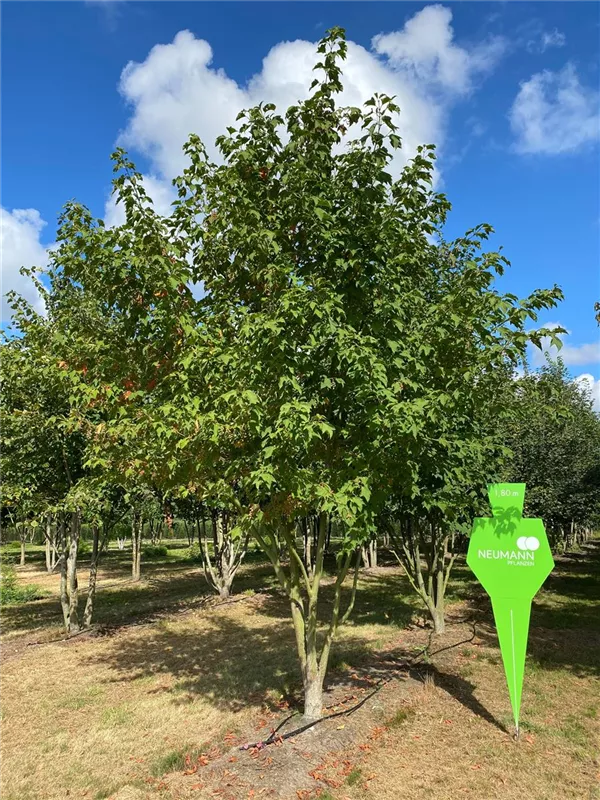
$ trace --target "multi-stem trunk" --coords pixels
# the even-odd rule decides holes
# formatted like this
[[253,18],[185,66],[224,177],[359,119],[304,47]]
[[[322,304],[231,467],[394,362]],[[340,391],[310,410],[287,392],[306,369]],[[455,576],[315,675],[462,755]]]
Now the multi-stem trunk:
[[206,523],[203,515],[203,527],[202,550],[204,570],[206,579],[215,589],[222,599],[227,599],[230,595],[234,578],[247,552],[248,536],[234,541],[231,535],[231,521],[228,513],[221,510],[214,510],[212,516],[213,555],[211,558],[206,531]]
[[286,544],[290,559],[288,571],[284,568],[280,556],[279,538],[276,531],[266,528],[258,528],[255,534],[259,543],[268,556],[274,568],[277,579],[289,598],[304,691],[304,720],[310,722],[321,719],[323,710],[323,689],[331,647],[339,626],[345,622],[352,610],[356,593],[360,557],[357,552],[351,599],[345,614],[340,616],[342,584],[349,570],[352,554],[342,554],[338,561],[338,571],[334,587],[334,601],[328,629],[320,643],[318,613],[320,588],[323,575],[323,562],[328,526],[328,515],[322,512],[318,517],[318,534],[313,553],[314,567],[310,574],[306,567],[296,541],[296,527],[293,523],[281,526],[281,534]]
[[377,539],[372,539],[363,546],[361,551],[363,563],[366,568],[372,568],[377,567]]
[[454,537],[435,524],[410,518],[402,519],[397,529],[390,528],[392,543],[392,551],[397,560],[403,566],[411,584],[425,605],[432,621],[434,634],[443,634],[445,630],[445,594],[452,567],[456,556],[454,549]]

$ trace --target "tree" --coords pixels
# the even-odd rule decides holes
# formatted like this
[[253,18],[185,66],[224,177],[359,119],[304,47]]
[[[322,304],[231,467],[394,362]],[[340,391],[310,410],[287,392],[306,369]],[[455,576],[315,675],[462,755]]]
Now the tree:
[[[472,518],[486,509],[485,485],[498,479],[508,456],[504,432],[515,414],[512,371],[525,361],[528,341],[539,347],[547,329],[526,332],[525,327],[540,309],[552,307],[562,296],[558,289],[537,291],[525,299],[497,292],[493,284],[496,274],[502,274],[508,261],[497,253],[479,253],[491,230],[490,226],[482,225],[454,242],[441,241],[434,258],[430,258],[428,274],[421,276],[425,299],[413,321],[412,333],[427,351],[427,371],[421,375],[414,400],[424,415],[418,435],[405,443],[412,472],[408,481],[402,472],[395,471],[390,501],[380,519],[382,529],[390,534],[395,555],[432,618],[435,634],[444,632],[444,598],[456,552],[456,539],[468,531]],[[551,340],[558,345],[557,330]]]
[[594,412],[590,395],[573,381],[562,361],[548,359],[547,364],[535,373],[528,372],[516,382],[515,416],[507,429],[506,442],[514,454],[508,468],[507,479],[527,482],[525,514],[543,519],[553,547],[570,547],[581,534],[597,525],[600,520],[600,417]]
[[[360,547],[375,534],[377,518],[392,496],[414,499],[424,486],[435,500],[438,489],[431,465],[420,468],[432,442],[444,453],[441,419],[462,405],[464,390],[485,386],[488,377],[475,352],[482,345],[494,354],[485,364],[503,363],[507,324],[518,328],[510,342],[527,342],[522,326],[536,308],[551,307],[559,291],[537,292],[523,308],[489,290],[487,305],[481,299],[503,259],[496,253],[470,266],[467,256],[489,229],[485,225],[451,247],[436,247],[429,238],[443,225],[449,206],[445,196],[431,192],[434,146],[422,146],[396,182],[387,171],[393,150],[402,146],[393,119],[399,110],[390,96],[376,95],[362,109],[335,106],[346,45],[342,30],[335,28],[319,44],[321,80],[314,81],[310,98],[288,109],[284,120],[269,103],[241,113],[242,124],[216,140],[225,163],[211,165],[199,137],[191,136],[185,148],[191,164],[175,182],[180,196],[169,219],[155,215],[139,174],[122,150],[115,153],[117,200],[125,205],[126,224],[110,231],[79,204],[66,206],[49,272],[68,370],[91,440],[90,464],[119,476],[118,481],[141,480],[164,491],[191,497],[236,518],[231,537],[254,535],[267,554],[290,604],[304,688],[306,719],[320,718],[328,658],[338,629],[351,612],[357,587]],[[478,369],[451,372],[456,385],[445,386],[442,375],[430,374],[431,357],[438,372],[452,356],[446,352],[464,320],[473,326],[470,355]],[[330,519],[335,523],[339,540],[333,568],[333,603],[325,618],[321,601]],[[303,520],[315,520],[318,533],[309,557],[298,530]],[[187,284],[203,282],[205,297],[195,300]],[[344,605],[343,584],[352,568],[354,580]],[[336,152],[347,132],[358,132],[343,152]],[[93,429],[87,417],[92,406],[102,418]],[[482,305],[490,312],[481,323],[476,316]],[[462,303],[469,309],[459,315],[452,306]],[[448,312],[450,323],[440,324],[440,312]]]
[[[2,345],[2,375],[3,391],[1,467],[8,491],[4,501],[15,506],[17,516],[21,515],[21,525],[47,523],[50,514],[56,518],[56,532],[49,544],[61,552],[61,600],[66,632],[80,629],[77,614],[77,556],[80,528],[80,511],[69,504],[68,496],[84,474],[83,461],[86,442],[81,433],[73,429],[69,396],[57,373],[55,364],[54,331],[51,322],[35,312],[24,300],[11,293],[9,298],[14,311],[15,323],[22,335],[6,337]],[[51,538],[51,527],[46,524],[46,537]],[[39,290],[45,294],[44,287],[38,282]],[[22,563],[24,563],[24,548],[22,539]]]

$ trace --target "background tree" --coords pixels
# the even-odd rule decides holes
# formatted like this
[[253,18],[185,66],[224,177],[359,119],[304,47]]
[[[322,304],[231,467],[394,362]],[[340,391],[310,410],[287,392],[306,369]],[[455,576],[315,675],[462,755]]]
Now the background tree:
[[525,511],[528,515],[543,518],[554,548],[570,547],[600,522],[600,416],[593,411],[592,399],[587,391],[573,381],[562,360],[549,361],[539,371],[526,374],[516,382],[515,415],[507,428],[506,442],[514,454],[508,469],[508,480],[527,482]]

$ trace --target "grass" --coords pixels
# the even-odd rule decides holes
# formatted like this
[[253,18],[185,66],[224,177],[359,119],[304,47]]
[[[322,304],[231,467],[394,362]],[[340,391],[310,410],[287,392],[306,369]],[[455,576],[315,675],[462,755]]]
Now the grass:
[[[297,711],[300,684],[287,600],[277,593],[261,592],[270,573],[256,555],[244,566],[235,585],[235,603],[212,606],[201,569],[182,557],[183,544],[142,565],[143,582],[130,583],[128,553],[112,549],[101,566],[98,589],[98,623],[136,622],[93,638],[82,636],[65,645],[51,642],[61,634],[56,575],[45,574],[43,553],[28,553],[29,565],[15,570],[16,586],[35,584],[50,597],[3,608],[2,798],[141,800],[145,798],[230,797],[246,800],[250,788],[230,788],[214,796],[208,767],[186,777],[187,755],[194,764],[201,752],[232,749],[231,736],[253,742],[285,715]],[[600,579],[600,548],[597,543],[578,556],[557,559],[557,569],[537,597],[532,612],[519,743],[511,740],[511,713],[489,603],[460,563],[457,572],[458,587],[448,605],[449,625],[441,644],[452,646],[408,673],[390,668],[421,651],[428,632],[408,624],[423,613],[398,569],[375,570],[361,578],[355,613],[332,652],[330,684],[350,685],[358,698],[383,676],[394,676],[370,701],[332,730],[342,737],[353,723],[355,737],[344,741],[336,758],[351,764],[339,787],[323,787],[322,798],[371,800],[521,798],[536,800],[589,800],[598,779],[600,628],[597,608]],[[282,800],[296,797],[296,788],[318,789],[305,764],[292,763],[293,747],[270,748],[260,763],[234,749],[236,760],[221,767],[234,775],[250,764],[256,791],[269,778],[266,757],[290,758],[278,768]],[[475,615],[479,621],[474,642],[464,620]],[[310,750],[317,738],[297,739],[299,749]],[[79,587],[86,587],[86,570],[82,567]],[[331,589],[324,589],[325,605],[331,603]],[[28,647],[33,640],[50,643]]]
[[386,720],[384,724],[389,729],[399,728],[403,726],[414,717],[415,713],[414,709],[410,708],[399,708],[392,717]]
[[97,702],[102,697],[104,690],[99,686],[90,686],[81,693],[69,694],[64,701],[64,707],[68,709],[79,710]]
[[170,751],[156,759],[152,764],[150,770],[153,776],[159,777],[165,774],[177,771],[183,771],[186,767],[186,757],[189,757],[191,761],[195,761],[200,753],[191,745],[188,747]]

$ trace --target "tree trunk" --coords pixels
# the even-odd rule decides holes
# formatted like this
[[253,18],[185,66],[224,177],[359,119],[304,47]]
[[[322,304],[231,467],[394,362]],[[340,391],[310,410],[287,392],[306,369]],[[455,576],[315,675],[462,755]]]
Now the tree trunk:
[[99,542],[99,527],[95,522],[92,526],[92,535],[93,539],[91,560],[88,587],[88,591],[83,618],[83,627],[88,628],[91,626],[93,616],[99,557],[100,553]]
[[313,536],[311,528],[306,517],[302,518],[303,542],[303,553],[304,565],[309,572],[312,572],[312,544]]
[[377,567],[377,539],[372,539],[369,544],[369,548],[370,564],[371,567]]
[[[296,524],[291,522],[280,527],[257,526],[253,533],[274,567],[276,577],[289,599],[304,691],[304,720],[310,723],[321,718],[323,713],[323,686],[332,644],[339,626],[345,623],[353,609],[359,573],[360,559],[358,552],[345,554],[338,564],[338,571],[334,589],[334,599],[329,626],[319,653],[318,630],[318,603],[320,586],[323,574],[323,562],[329,518],[327,512],[316,513],[317,540],[313,550],[314,571],[310,575],[303,562],[302,553],[298,545]],[[344,614],[340,613],[342,586],[354,555],[356,559],[351,599]],[[288,574],[280,558],[282,539],[286,543],[289,554]]]
[[20,566],[25,566],[25,541],[21,537],[20,544]]
[[216,590],[222,599],[226,599],[230,596],[232,583],[236,573],[243,560],[247,550],[248,538],[236,544],[232,539],[230,533],[230,520],[227,511],[215,510],[212,513],[212,527],[214,566],[208,547],[205,520],[203,515],[203,525],[204,533],[201,544],[204,570],[206,579]]
[[331,551],[331,545],[332,523],[332,519],[333,518],[329,517],[326,541],[325,547],[325,551],[328,555]]
[[67,536],[63,519],[61,523],[61,536],[62,548],[60,595],[66,634],[79,631],[78,606],[77,561],[77,552],[80,530],[80,523],[79,512],[72,512],[71,517],[71,523],[69,535]]
[[68,635],[70,628],[70,616],[68,590],[67,573],[68,554],[69,550],[65,526],[64,516],[61,512],[60,518],[59,533],[59,539],[61,550],[60,564],[61,568],[60,591],[60,597],[65,629]]
[[369,568],[377,567],[377,544],[376,540],[370,540],[367,545],[366,545],[361,548],[362,560],[364,567],[368,569]]
[[67,568],[67,578],[69,598],[69,632],[79,631],[78,606],[77,554],[80,531],[80,521],[79,512],[73,512],[72,516]]
[[189,524],[187,520],[184,520],[184,529],[185,529],[188,542],[188,545],[191,547],[194,541],[194,527],[193,523]]
[[306,670],[303,677],[304,693],[304,712],[303,717],[306,722],[312,722],[321,719],[323,711],[323,677],[318,668],[313,667]]
[[134,510],[132,517],[132,578],[135,582],[141,579],[141,546],[143,521],[140,513]]
[[433,625],[433,629],[434,635],[440,635],[445,633],[445,620],[444,605],[442,600],[441,605],[435,606],[430,609]]
[[[450,534],[433,524],[409,517],[400,521],[399,530],[390,529],[390,536],[392,543],[391,551],[403,567],[410,582],[429,612],[433,625],[434,635],[445,633],[445,616],[444,599],[448,581],[456,555],[454,534]],[[428,541],[424,533],[429,532],[430,537]],[[422,552],[425,553],[425,572]]]
[[52,515],[48,514],[46,518],[45,539],[45,556],[47,572],[52,573],[56,567],[57,557],[57,543],[56,539],[59,532],[52,534]]

